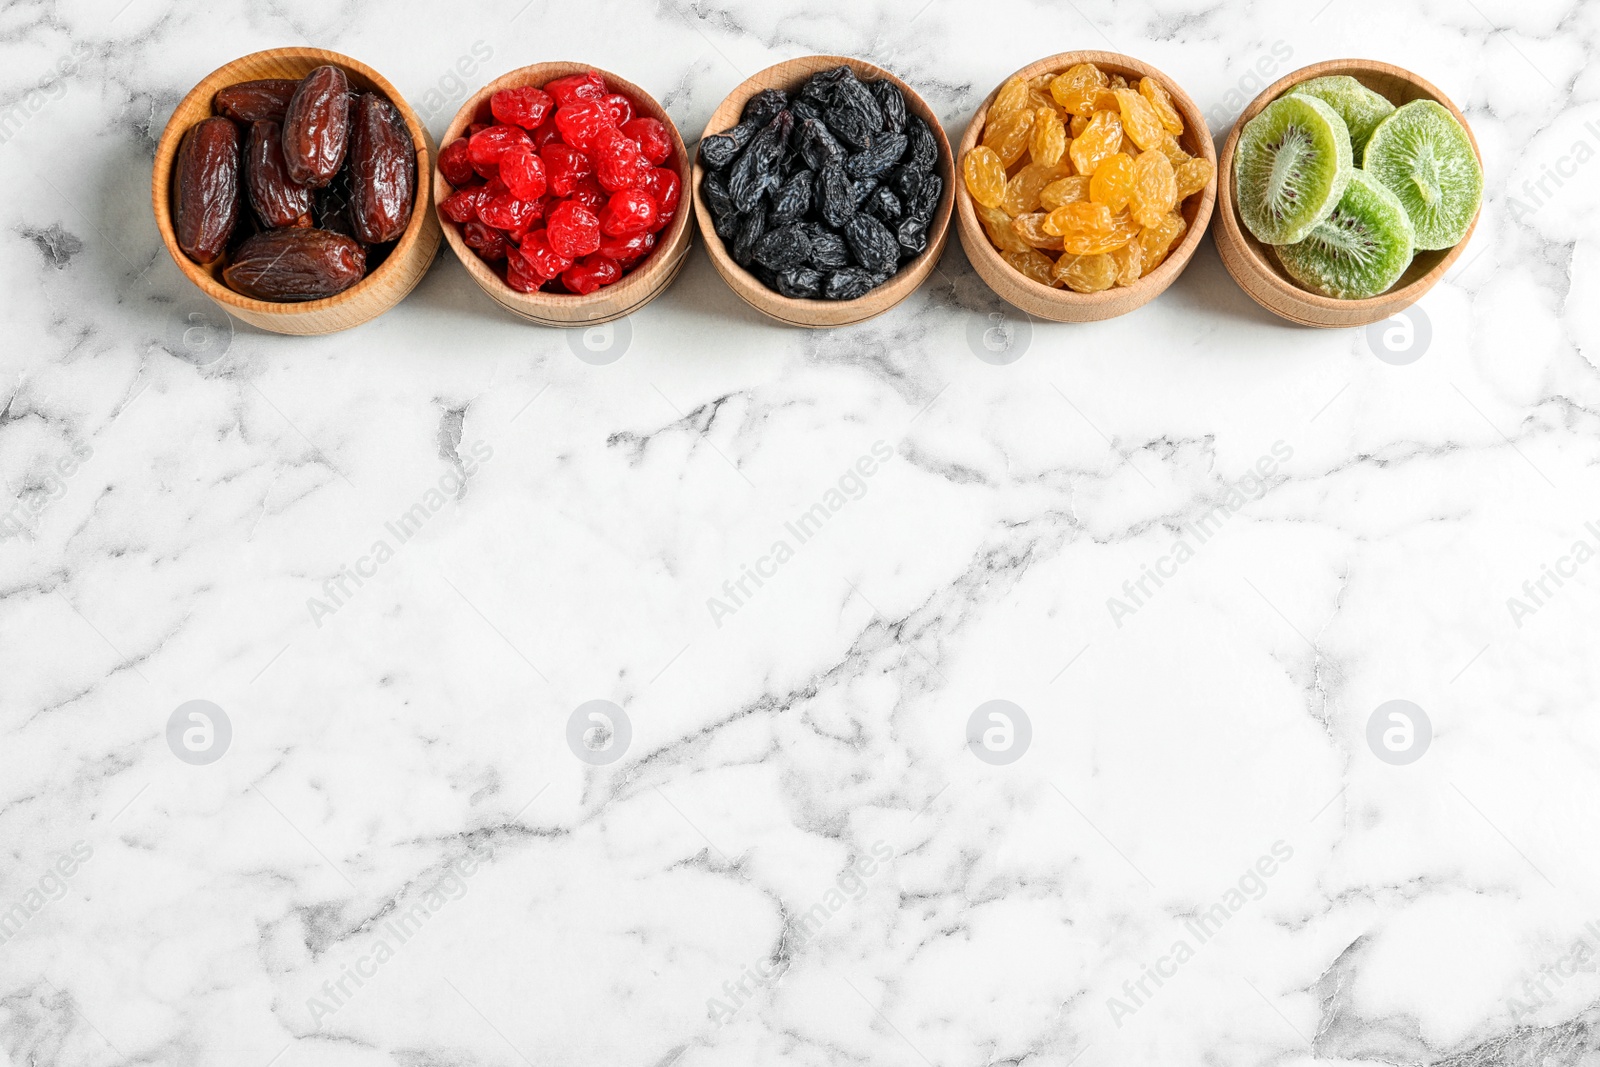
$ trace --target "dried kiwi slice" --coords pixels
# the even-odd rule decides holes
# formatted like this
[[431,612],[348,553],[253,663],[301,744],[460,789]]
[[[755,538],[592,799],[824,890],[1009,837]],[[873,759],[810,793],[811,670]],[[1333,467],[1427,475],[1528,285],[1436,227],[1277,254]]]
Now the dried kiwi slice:
[[1397,195],[1410,217],[1416,232],[1416,247],[1421,250],[1447,249],[1462,241],[1476,216],[1482,197],[1483,173],[1469,136],[1447,108],[1432,100],[1417,100],[1402,106],[1380,124],[1369,141],[1364,157],[1364,169]]
[[1354,161],[1362,160],[1365,147],[1377,126],[1397,109],[1389,100],[1349,76],[1334,75],[1311,79],[1292,88],[1289,94],[1308,95],[1323,100],[1345,121],[1350,136]]
[[1293,279],[1308,290],[1339,299],[1361,299],[1385,292],[1402,276],[1413,259],[1413,226],[1398,197],[1363,171],[1353,171],[1350,181],[1334,212],[1299,243],[1275,247],[1278,258]]
[[1256,238],[1268,244],[1291,244],[1304,239],[1316,225],[1326,219],[1338,204],[1353,170],[1350,136],[1343,120],[1329,105],[1313,96],[1289,95],[1272,102],[1242,130],[1235,157],[1237,198],[1240,217]]

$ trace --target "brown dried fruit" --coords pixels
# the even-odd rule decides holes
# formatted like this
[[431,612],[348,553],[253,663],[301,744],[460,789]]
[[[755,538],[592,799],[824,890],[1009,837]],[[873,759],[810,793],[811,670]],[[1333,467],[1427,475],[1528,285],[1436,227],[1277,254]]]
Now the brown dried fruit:
[[231,263],[223,272],[225,282],[238,293],[261,300],[288,302],[315,300],[335,295],[360,281],[364,275],[366,263],[362,246],[351,238],[314,228],[296,228],[267,231],[253,236],[239,248]]
[[300,83],[288,105],[283,124],[283,149],[289,175],[297,183],[317,188],[327,185],[337,173],[345,158],[348,142],[350,104],[348,80],[343,70],[335,66],[325,65],[312,71]]
[[282,122],[290,100],[300,83],[291,79],[267,79],[241,83],[223,88],[214,97],[214,108],[220,114],[245,124],[261,121]]
[[174,228],[180,249],[194,261],[203,265],[216,261],[222,254],[238,220],[240,195],[239,179],[240,131],[231,119],[214,117],[201,121],[187,132],[178,150],[175,168]]
[[309,188],[294,183],[288,176],[282,152],[281,127],[277,121],[263,120],[251,124],[245,160],[245,178],[250,202],[260,220],[269,228],[311,226],[312,222],[313,193]]
[[350,212],[355,236],[367,244],[377,244],[397,239],[408,226],[416,193],[416,161],[413,143],[398,112],[390,103],[374,94],[364,93],[358,97],[351,123],[349,156]]

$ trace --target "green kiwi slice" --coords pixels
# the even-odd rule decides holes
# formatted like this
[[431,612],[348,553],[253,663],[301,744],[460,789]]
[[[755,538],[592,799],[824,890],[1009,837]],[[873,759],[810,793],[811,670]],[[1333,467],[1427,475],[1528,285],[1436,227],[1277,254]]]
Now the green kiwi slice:
[[1334,75],[1311,79],[1288,90],[1290,94],[1309,95],[1325,101],[1345,121],[1350,136],[1354,161],[1361,161],[1366,144],[1377,126],[1397,108],[1390,101],[1350,76]]
[[1380,123],[1367,144],[1363,168],[1397,195],[1415,227],[1417,249],[1432,250],[1454,247],[1465,236],[1477,214],[1482,198],[1483,172],[1469,135],[1447,108],[1432,100],[1416,100],[1401,107]]
[[1389,289],[1403,274],[1413,259],[1413,226],[1397,196],[1361,170],[1354,171],[1341,199],[1329,218],[1318,224],[1305,240],[1273,249],[1291,278],[1308,290],[1339,299],[1360,299],[1377,295]]
[[1304,239],[1317,224],[1328,218],[1338,203],[1353,171],[1351,141],[1344,120],[1326,103],[1311,95],[1288,95],[1274,101],[1244,127],[1235,152],[1235,179],[1239,217],[1258,240],[1268,244],[1292,244]]

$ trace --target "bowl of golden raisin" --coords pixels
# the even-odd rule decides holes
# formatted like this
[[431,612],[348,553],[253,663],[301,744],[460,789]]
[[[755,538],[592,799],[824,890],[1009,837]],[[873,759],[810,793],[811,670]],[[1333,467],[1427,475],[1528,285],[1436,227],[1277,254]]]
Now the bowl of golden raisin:
[[1211,218],[1216,192],[1216,154],[1201,112],[1187,94],[1159,70],[1132,58],[1109,52],[1081,51],[1046,57],[1018,71],[991,93],[972,119],[958,149],[957,211],[959,236],[972,265],[997,294],[1034,317],[1063,322],[1095,321],[1119,316],[1150,301],[1167,288],[1189,262]]

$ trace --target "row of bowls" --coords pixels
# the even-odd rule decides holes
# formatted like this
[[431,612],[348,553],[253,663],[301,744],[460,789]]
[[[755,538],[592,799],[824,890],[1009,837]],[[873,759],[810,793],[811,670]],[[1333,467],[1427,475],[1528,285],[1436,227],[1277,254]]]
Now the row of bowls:
[[[1282,92],[1303,80],[1334,74],[1350,75],[1400,105],[1421,97],[1439,101],[1471,132],[1458,108],[1434,86],[1402,68],[1370,61],[1342,60],[1305,67],[1267,88],[1238,118],[1210,185],[1183,206],[1189,229],[1161,267],[1131,286],[1088,295],[1042,286],[1011,268],[986,239],[959,174],[958,161],[980,140],[993,91],[978,109],[953,155],[937,117],[918,93],[892,74],[860,59],[814,55],[781,63],[745,81],[712,113],[705,135],[735,125],[748,98],[766,88],[796,89],[815,72],[847,64],[863,79],[886,78],[904,93],[909,108],[927,121],[939,142],[945,193],[930,227],[928,249],[877,289],[853,301],[798,300],[773,292],[733,260],[712,226],[700,193],[701,167],[691,159],[671,118],[649,93],[606,71],[605,78],[671,130],[681,177],[692,194],[647,261],[621,281],[586,296],[516,292],[463,243],[456,225],[441,222],[436,207],[452,190],[436,169],[437,146],[412,108],[385,78],[357,60],[317,48],[283,48],[247,55],[214,71],[179,103],[156,149],[152,186],[153,208],[165,244],[181,270],[214,301],[239,318],[266,331],[300,335],[329,333],[366,322],[397,304],[422,280],[444,237],[478,285],[498,304],[528,321],[558,327],[588,327],[630,314],[664,291],[682,267],[692,241],[690,217],[693,213],[715,269],[744,302],[779,321],[803,327],[841,327],[879,315],[911,294],[936,267],[954,217],[962,245],[977,272],[1002,298],[1036,318],[1067,322],[1095,321],[1122,315],[1158,297],[1188,265],[1217,209],[1221,222],[1215,238],[1224,266],[1249,296],[1274,314],[1300,324],[1324,327],[1361,326],[1388,318],[1425,295],[1464,250],[1467,238],[1450,250],[1419,254],[1405,277],[1391,291],[1367,300],[1334,300],[1300,290],[1281,270],[1275,258],[1240,225],[1233,207],[1233,155],[1240,129]],[[300,77],[324,63],[343,67],[355,87],[385,94],[405,120],[417,150],[418,200],[410,224],[385,262],[361,283],[331,298],[303,303],[273,303],[246,298],[220,282],[220,266],[202,267],[189,260],[177,246],[171,213],[172,164],[184,132],[211,113],[216,90],[246,80]],[[1132,81],[1148,75],[1167,87],[1184,120],[1183,149],[1218,164],[1204,115],[1183,89],[1164,73],[1133,58],[1110,52],[1079,51],[1044,58],[1016,72],[1025,79],[1087,61]],[[544,63],[521,68],[492,81],[463,105],[444,136],[446,145],[463,134],[483,103],[498,89],[535,85],[592,67],[573,63]]]

